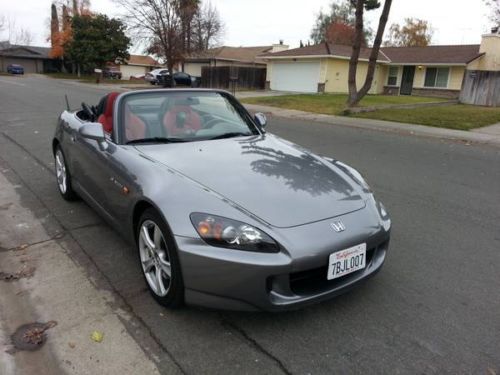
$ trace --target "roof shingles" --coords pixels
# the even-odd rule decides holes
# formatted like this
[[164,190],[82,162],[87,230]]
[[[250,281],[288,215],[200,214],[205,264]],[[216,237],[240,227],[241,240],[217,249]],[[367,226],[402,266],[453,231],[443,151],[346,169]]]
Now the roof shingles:
[[272,49],[272,46],[241,47],[236,47],[222,46],[224,47],[213,48],[203,52],[193,54],[186,60],[189,62],[196,62],[196,60],[205,60],[209,59],[234,61],[250,63],[264,63],[260,60],[259,56],[267,52]]
[[[479,49],[479,45],[451,45],[449,46],[406,47],[381,47],[377,61],[386,63],[401,64],[466,64],[480,56]],[[319,56],[327,56],[347,58],[351,57],[352,46],[348,45],[343,45],[322,43],[320,44],[274,53],[267,53],[260,56],[263,58],[277,58],[296,57]],[[371,52],[371,48],[361,48],[360,59],[368,60]]]
[[161,65],[155,59],[150,56],[136,55],[130,55],[128,60],[127,58],[127,64],[131,65],[150,66],[156,66]]

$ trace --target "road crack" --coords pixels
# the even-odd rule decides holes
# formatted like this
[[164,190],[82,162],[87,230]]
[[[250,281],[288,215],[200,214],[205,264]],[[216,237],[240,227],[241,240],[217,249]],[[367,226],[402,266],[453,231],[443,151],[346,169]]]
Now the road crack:
[[221,318],[220,318],[222,325],[227,328],[231,329],[237,333],[247,341],[253,348],[273,361],[280,369],[284,374],[291,375],[292,373],[285,365],[280,359],[266,349],[259,343],[255,339],[248,335],[246,331],[237,325],[226,318],[221,314]]

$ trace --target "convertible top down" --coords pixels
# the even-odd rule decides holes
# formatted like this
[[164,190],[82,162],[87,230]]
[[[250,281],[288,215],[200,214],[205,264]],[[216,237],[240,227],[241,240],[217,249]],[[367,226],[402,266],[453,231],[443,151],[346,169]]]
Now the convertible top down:
[[302,306],[334,297],[374,274],[381,268],[388,250],[391,222],[383,204],[377,200],[361,175],[353,168],[339,161],[320,156],[265,131],[266,119],[263,114],[250,115],[234,97],[225,91],[196,89],[168,90],[159,89],[106,94],[95,107],[84,104],[78,111],[64,111],[59,118],[53,142],[58,187],[63,198],[70,200],[81,197],[137,248],[139,262],[152,297],[165,306],[177,307],[185,303],[222,309],[278,311]]

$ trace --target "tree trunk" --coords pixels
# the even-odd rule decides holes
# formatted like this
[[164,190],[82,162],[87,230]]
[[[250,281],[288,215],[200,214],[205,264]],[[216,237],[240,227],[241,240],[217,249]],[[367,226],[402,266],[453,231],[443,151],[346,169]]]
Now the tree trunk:
[[356,105],[359,100],[357,100],[357,84],[356,79],[358,62],[360,54],[364,33],[363,15],[364,11],[364,0],[357,0],[356,4],[355,15],[356,19],[355,26],[355,33],[354,42],[352,48],[352,52],[349,64],[348,85],[349,92],[347,104],[350,107]]
[[[361,89],[357,92],[356,79],[357,66],[362,39],[358,40],[363,34],[363,22],[361,19],[361,32],[358,28],[358,11],[359,3],[363,3],[362,4],[360,13],[362,17],[364,1],[362,0],[358,0],[356,10],[356,37],[350,62],[349,77],[349,96],[347,104],[349,108],[358,105],[362,98],[367,94],[371,87],[373,80],[378,56],[380,49],[390,10],[392,4],[392,0],[385,0],[384,6],[379,21],[377,33],[370,53],[369,62],[366,79]],[[359,49],[356,55],[355,46],[359,42]]]

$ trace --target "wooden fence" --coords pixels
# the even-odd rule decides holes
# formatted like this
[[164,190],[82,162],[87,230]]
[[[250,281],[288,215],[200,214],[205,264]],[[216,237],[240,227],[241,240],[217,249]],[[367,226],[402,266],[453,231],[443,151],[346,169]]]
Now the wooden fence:
[[257,89],[265,89],[266,72],[266,68],[246,67],[235,67],[226,66],[222,67],[202,67],[201,86],[206,88],[233,89],[255,90]]
[[468,104],[487,106],[500,106],[500,71],[488,71],[466,70],[465,73],[459,100],[463,103]]

